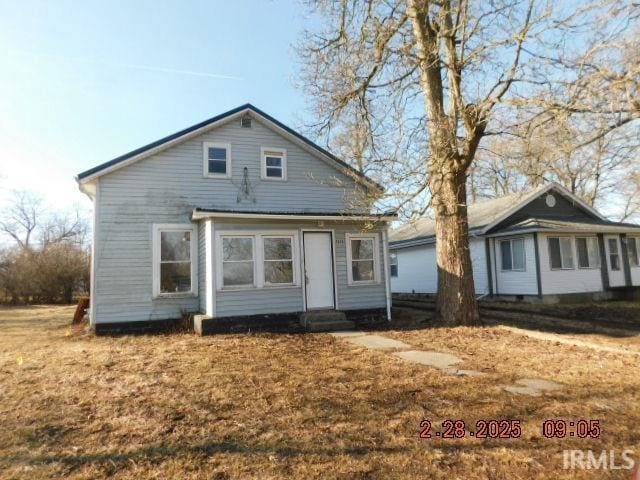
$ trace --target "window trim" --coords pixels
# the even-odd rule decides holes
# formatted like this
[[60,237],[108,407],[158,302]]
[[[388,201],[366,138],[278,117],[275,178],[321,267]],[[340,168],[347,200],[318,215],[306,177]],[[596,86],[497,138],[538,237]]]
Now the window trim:
[[[399,277],[398,276],[399,271],[398,264],[398,256],[397,252],[393,251],[392,251],[390,252],[389,253],[389,271],[390,277],[395,278]],[[396,269],[395,276],[393,273],[392,267],[395,265]],[[394,261],[393,259],[395,259],[395,263]]]
[[[203,176],[206,178],[231,178],[232,174],[232,164],[231,145],[230,143],[214,142],[203,142]],[[208,148],[225,148],[227,153],[227,157],[226,161],[227,163],[226,174],[221,174],[213,173],[209,172],[208,165],[209,158],[208,157]]]
[[[163,298],[198,297],[198,235],[197,224],[188,223],[190,224],[153,224],[152,233],[152,259],[153,263],[152,270],[152,299]],[[190,231],[191,235],[190,243],[191,281],[191,290],[188,292],[161,292],[160,287],[161,243],[160,234],[167,231]]]
[[[379,284],[381,279],[380,270],[380,258],[379,237],[378,233],[346,233],[345,235],[347,258],[347,272],[348,286],[373,285]],[[355,281],[353,280],[352,263],[352,257],[351,240],[362,240],[364,239],[373,240],[373,263],[373,280]]]
[[[575,252],[576,266],[578,270],[592,270],[601,268],[601,262],[599,253],[599,249],[598,240],[597,236],[589,235],[578,235],[574,237],[574,244]],[[591,264],[591,259],[589,255],[589,244],[588,246],[589,239],[593,239],[595,242],[598,255],[597,261],[594,266],[585,267],[581,267],[580,264],[578,245],[578,239],[580,239],[583,238],[587,240],[587,254],[590,266]]]
[[627,238],[627,242],[632,241],[634,241],[636,246],[636,250],[637,254],[636,253],[638,263],[634,264],[631,260],[630,250],[628,245],[627,244],[627,248],[629,259],[629,264],[631,268],[639,268],[640,266],[640,237],[632,236],[628,236]]
[[[522,236],[523,237],[516,237],[505,239],[500,239],[498,242],[498,254],[500,258],[500,264],[501,272],[526,272],[527,270],[526,240],[526,237]],[[523,268],[518,269],[514,268],[514,256],[513,251],[512,242],[518,240],[522,240],[523,244],[523,256],[524,254]],[[512,267],[511,269],[504,269],[503,265],[502,250],[502,242],[509,242],[510,244],[511,263]]]
[[[262,230],[258,231],[252,230],[224,230],[215,232],[215,242],[214,246],[215,256],[216,288],[217,292],[242,291],[264,289],[275,289],[296,288],[300,288],[300,259],[298,230]],[[234,237],[253,238],[253,243],[254,281],[252,285],[224,286],[223,281],[223,263],[222,240],[225,237]],[[265,282],[264,267],[264,238],[282,238],[285,237],[290,237],[292,241],[293,271],[293,283],[281,284],[270,284]]]
[[[563,271],[576,270],[576,266],[578,262],[576,244],[574,237],[567,235],[548,235],[547,238],[547,242],[549,262],[549,267],[550,271]],[[570,246],[572,250],[573,262],[573,266],[567,267],[562,266],[564,263],[563,261],[562,250],[559,239],[560,258],[561,262],[561,268],[557,268],[552,266],[552,259],[550,247],[550,241],[553,237],[558,239],[565,238],[569,239]],[[574,239],[574,241],[570,240]]]
[[[280,148],[261,147],[261,179],[271,181],[287,181],[287,153],[286,149]],[[282,177],[267,177],[267,168],[266,161],[267,153],[276,153],[279,155],[270,155],[273,156],[280,156],[282,165],[281,164]],[[279,168],[277,167],[269,167],[272,168]]]

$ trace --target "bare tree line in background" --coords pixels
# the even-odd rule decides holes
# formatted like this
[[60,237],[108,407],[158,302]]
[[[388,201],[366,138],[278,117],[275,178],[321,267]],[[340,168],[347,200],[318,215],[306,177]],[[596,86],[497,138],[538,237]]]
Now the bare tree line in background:
[[468,239],[467,201],[528,188],[547,180],[556,180],[593,204],[621,192],[627,202],[621,217],[631,218],[638,207],[638,181],[635,163],[640,112],[639,6],[622,0],[594,0],[587,2],[562,2],[541,0],[309,0],[310,9],[315,21],[298,44],[298,53],[302,66],[301,87],[309,96],[316,123],[308,127],[339,154],[389,188],[381,202],[409,218],[428,213],[435,218],[438,273],[437,318],[446,324],[476,325],[479,318],[475,297]]
[[6,241],[0,249],[0,302],[15,304],[38,303],[72,303],[76,294],[88,292],[90,272],[89,233],[88,223],[78,210],[61,212],[50,210],[39,197],[26,191],[14,191],[8,204],[0,213],[0,237]]

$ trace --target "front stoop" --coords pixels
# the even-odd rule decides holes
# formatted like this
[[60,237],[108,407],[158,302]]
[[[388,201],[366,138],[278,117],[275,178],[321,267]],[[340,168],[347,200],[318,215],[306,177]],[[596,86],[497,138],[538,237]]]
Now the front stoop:
[[355,328],[355,322],[347,320],[345,313],[341,311],[331,310],[322,310],[320,311],[313,311],[304,313],[300,315],[300,322],[305,329],[310,332],[319,332],[343,330],[351,330]]

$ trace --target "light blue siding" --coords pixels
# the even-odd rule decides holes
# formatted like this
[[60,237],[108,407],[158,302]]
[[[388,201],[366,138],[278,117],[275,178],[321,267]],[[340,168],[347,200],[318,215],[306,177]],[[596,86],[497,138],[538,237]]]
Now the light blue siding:
[[[190,298],[154,299],[152,292],[152,224],[167,223],[190,223],[190,215],[195,207],[264,211],[326,212],[356,210],[363,210],[362,196],[352,179],[255,119],[251,129],[240,128],[239,121],[232,121],[211,131],[145,159],[100,177],[97,204],[95,290],[94,294],[95,322],[102,323],[177,318],[183,310],[194,312],[204,310],[206,288],[204,234],[204,224],[200,225],[198,233],[198,295]],[[250,295],[233,292],[217,298],[219,312],[231,315],[292,311],[301,311],[302,290],[298,288],[256,292]],[[231,143],[232,179],[205,178],[203,174],[203,142]],[[339,292],[339,308],[363,308],[385,306],[384,283],[374,288],[365,287],[341,288]],[[283,148],[287,150],[287,182],[260,181],[260,147]],[[246,166],[253,197],[238,203],[238,194]],[[344,252],[338,252],[339,269],[345,270],[338,283],[346,284],[345,261],[340,259]]]

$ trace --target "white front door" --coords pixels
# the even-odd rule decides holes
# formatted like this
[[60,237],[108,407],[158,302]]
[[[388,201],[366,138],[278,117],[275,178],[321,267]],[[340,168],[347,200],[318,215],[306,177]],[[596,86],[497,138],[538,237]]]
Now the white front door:
[[303,232],[305,278],[305,290],[307,310],[320,309],[331,309],[335,307],[334,298],[333,250],[332,243],[332,236],[331,232]]
[[606,260],[606,264],[608,268],[609,282],[611,287],[618,287],[625,286],[625,280],[622,261],[623,261],[620,243],[618,235],[605,235],[604,238],[605,244]]

